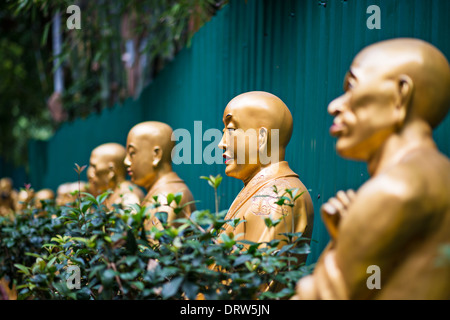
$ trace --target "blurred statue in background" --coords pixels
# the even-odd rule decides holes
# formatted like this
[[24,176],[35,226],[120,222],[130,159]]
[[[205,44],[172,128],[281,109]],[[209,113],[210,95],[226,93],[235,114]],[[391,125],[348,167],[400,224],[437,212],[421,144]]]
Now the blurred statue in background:
[[56,199],[56,204],[60,206],[73,204],[76,201],[78,192],[90,192],[89,184],[84,181],[79,181],[81,182],[75,181],[77,182],[67,182],[62,184],[58,186],[57,190]]
[[297,285],[297,295],[293,298],[308,299],[450,299],[450,265],[441,262],[444,246],[450,243],[450,160],[438,150],[433,140],[432,131],[446,116],[450,105],[450,67],[444,55],[432,45],[418,39],[393,39],[374,44],[366,48],[356,56],[346,76],[344,86],[345,94],[330,103],[327,110],[335,118],[329,133],[338,138],[336,146],[338,154],[344,157],[367,162],[371,177],[356,193],[352,191],[341,191],[322,206],[322,217],[332,239],[320,257],[312,275],[301,279]]
[[[172,169],[172,161],[171,156],[175,143],[172,139],[172,128],[168,125],[164,123],[153,121],[138,123],[130,131],[127,138],[127,154],[124,162],[127,167],[132,181],[138,185],[143,187],[148,191],[142,203],[143,206],[156,202],[153,197],[156,196],[158,201],[161,205],[157,210],[167,212],[168,216],[167,222],[173,225],[176,218],[181,218],[190,216],[191,212],[195,211],[195,207],[192,194],[185,183]],[[169,193],[175,194],[182,193],[182,199],[179,205],[185,207],[177,216],[173,209],[177,204],[174,202],[168,204],[166,198]],[[153,215],[146,225],[148,230],[154,225],[161,229],[160,220]]]
[[21,189],[18,193],[16,200],[15,209],[16,207],[16,214],[22,214],[24,210],[28,209],[32,209],[32,207],[34,204],[34,198],[35,192],[33,188],[28,188],[24,189]]
[[17,195],[17,192],[13,188],[13,182],[11,178],[5,177],[0,179],[0,216],[11,216],[14,214]]
[[35,193],[34,198],[34,207],[43,211],[39,214],[39,216],[44,217],[48,215],[47,211],[41,209],[44,209],[44,203],[50,204],[54,204],[55,202],[55,194],[52,189],[44,188],[46,189],[42,189]]
[[[304,237],[311,237],[313,225],[313,205],[310,195],[296,173],[291,170],[285,159],[285,150],[291,138],[293,127],[293,119],[289,110],[282,100],[271,93],[255,91],[241,94],[230,101],[226,107],[223,114],[224,131],[222,139],[219,144],[219,148],[223,149],[226,167],[225,174],[243,181],[244,186],[230,207],[225,219],[234,219],[239,218],[244,221],[234,228],[229,224],[224,231],[236,234],[244,233],[242,239],[256,242],[264,242],[283,238],[279,233],[292,232],[302,232]],[[303,194],[295,200],[293,208],[277,205],[278,198],[284,195],[286,189],[291,189],[298,195]],[[264,219],[269,217],[273,220],[282,220],[276,227],[268,228],[265,223]],[[299,259],[299,263],[305,261],[306,254]],[[280,241],[280,246],[286,244]]]
[[124,164],[124,160],[126,155],[126,150],[122,145],[115,143],[107,143],[99,146],[92,150],[90,158],[90,164],[87,172],[87,176],[89,181],[89,188],[95,197],[109,190],[113,191],[104,204],[111,209],[113,204],[122,204],[124,207],[130,204],[139,204],[144,196],[143,192],[135,185],[131,182],[126,180],[126,168]]
[[40,209],[43,207],[42,202],[47,201],[54,201],[55,199],[55,194],[52,189],[44,188],[46,189],[42,189],[37,192],[36,193],[34,197],[34,203],[36,208]]

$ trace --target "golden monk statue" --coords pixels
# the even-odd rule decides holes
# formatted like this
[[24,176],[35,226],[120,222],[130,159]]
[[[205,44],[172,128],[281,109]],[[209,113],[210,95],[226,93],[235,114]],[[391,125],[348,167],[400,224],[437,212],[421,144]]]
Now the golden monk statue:
[[78,192],[87,192],[91,191],[89,185],[86,181],[79,181],[81,182],[75,181],[77,182],[68,182],[60,184],[57,189],[56,200],[56,204],[60,206],[69,205],[76,201]]
[[366,161],[371,178],[355,193],[339,191],[337,195],[322,206],[322,217],[333,239],[321,255],[312,275],[301,279],[297,285],[297,295],[293,298],[308,299],[450,299],[450,266],[437,264],[443,245],[450,243],[450,163],[448,158],[439,152],[432,138],[432,131],[445,117],[450,105],[450,68],[447,60],[439,50],[424,41],[415,39],[396,39],[380,42],[369,46],[356,56],[345,78],[345,94],[330,103],[327,111],[335,117],[330,133],[337,138],[336,150],[342,157]]
[[87,176],[89,181],[89,187],[95,197],[109,190],[113,192],[105,201],[105,205],[110,208],[115,204],[121,204],[124,206],[131,204],[139,204],[144,196],[143,192],[135,185],[131,182],[126,180],[126,168],[124,164],[124,160],[126,155],[126,151],[124,147],[117,143],[107,143],[99,146],[92,150],[90,158],[90,164],[87,172]]
[[[155,202],[154,196],[158,197],[158,202],[162,205],[156,211],[165,211],[168,215],[167,220],[168,224],[174,224],[173,221],[178,218],[188,217],[195,209],[194,203],[186,204],[193,201],[193,196],[186,184],[172,169],[172,163],[171,154],[176,142],[172,141],[172,128],[168,125],[164,123],[153,121],[148,121],[137,124],[133,127],[128,134],[127,141],[127,154],[124,162],[126,166],[133,182],[147,190],[147,194],[141,204],[145,206]],[[184,207],[180,214],[175,214],[174,209],[176,205],[174,202],[168,204],[166,198],[169,193],[175,194],[182,193],[182,199],[179,205]],[[161,229],[160,220],[153,214],[152,217],[146,224],[146,228],[149,229],[154,225]]]
[[43,189],[42,189],[37,192],[36,193],[34,197],[35,207],[39,209],[42,208],[42,203],[41,201],[55,200],[55,194],[52,189],[45,188]]
[[[237,219],[245,220],[234,228],[230,225],[226,226],[225,232],[232,232],[236,235],[243,233],[241,240],[247,240],[255,242],[264,242],[276,239],[285,239],[280,233],[293,232],[303,232],[303,237],[310,237],[312,233],[313,221],[313,205],[310,195],[296,173],[291,170],[285,159],[285,150],[291,137],[293,126],[292,114],[282,100],[270,93],[255,91],[239,95],[230,101],[223,114],[224,133],[218,147],[223,149],[226,167],[225,171],[226,175],[239,179],[244,183],[244,187],[237,196],[228,211],[225,219]],[[296,190],[297,194],[304,193],[296,199],[292,209],[288,206],[280,206],[274,203],[284,194],[286,189]],[[281,223],[271,229],[266,226],[264,219],[269,217],[273,220],[281,219]],[[280,241],[280,247],[287,243]],[[303,262],[306,256],[304,256],[299,262]],[[275,185],[278,195],[274,190]]]
[[18,193],[16,199],[15,210],[16,208],[16,214],[22,214],[25,209],[31,209],[34,204],[34,198],[35,192],[33,188],[29,188],[25,189],[21,189]]
[[[45,201],[51,203],[55,201],[55,194],[52,189],[44,188],[35,193],[34,198],[34,204],[35,208],[40,209],[44,208],[43,207],[43,202]],[[47,211],[43,210],[40,214],[39,216],[43,217],[47,216]]]
[[18,193],[13,189],[13,182],[11,178],[4,177],[0,179],[0,216],[11,216],[14,214],[16,198]]

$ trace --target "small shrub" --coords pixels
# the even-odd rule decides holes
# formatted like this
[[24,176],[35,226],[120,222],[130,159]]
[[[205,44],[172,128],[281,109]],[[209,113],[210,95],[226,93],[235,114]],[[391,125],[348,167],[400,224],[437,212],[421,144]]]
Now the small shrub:
[[[224,212],[204,210],[195,211],[189,218],[178,219],[179,227],[168,225],[166,212],[158,212],[159,203],[144,207],[137,205],[126,208],[116,205],[109,211],[103,203],[110,193],[105,193],[97,197],[82,192],[72,205],[58,207],[53,204],[47,204],[41,209],[49,212],[48,217],[41,217],[38,209],[30,209],[12,220],[1,219],[0,277],[6,276],[16,284],[19,299],[196,299],[200,297],[207,299],[286,299],[294,294],[296,281],[312,271],[312,266],[298,265],[296,256],[309,253],[309,247],[300,233],[284,233],[284,240],[275,240],[267,243],[256,243],[240,240],[238,235],[223,233],[221,229],[225,223],[238,224],[242,222],[238,220],[223,220]],[[143,224],[153,210],[163,226],[162,230],[155,227],[146,231]],[[286,190],[280,198],[279,205],[289,205],[295,198],[295,190]],[[180,212],[181,194],[169,194],[167,198],[176,204],[175,212]],[[215,190],[215,197],[221,179],[215,176],[213,181],[205,177]],[[268,219],[265,224],[269,227],[279,222]],[[73,282],[78,276],[80,281],[79,285]],[[285,243],[279,250],[280,241]]]

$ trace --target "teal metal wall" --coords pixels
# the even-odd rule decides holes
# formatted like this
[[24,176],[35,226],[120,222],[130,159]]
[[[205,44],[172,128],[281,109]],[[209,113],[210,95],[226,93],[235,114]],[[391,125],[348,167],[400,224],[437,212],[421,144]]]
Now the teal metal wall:
[[13,181],[13,187],[18,190],[23,187],[24,187],[24,185],[28,180],[26,171],[24,166],[17,166],[7,161],[2,157],[0,155],[0,178],[4,177],[8,177],[12,179]]
[[[364,47],[380,40],[397,37],[417,37],[428,41],[440,48],[450,59],[450,18],[450,1],[442,0],[425,1],[419,0],[328,0],[325,7],[315,0],[232,0],[194,36],[191,47],[181,51],[136,101],[129,100],[122,106],[117,105],[101,114],[64,125],[50,141],[30,143],[30,180],[35,187],[50,187],[55,189],[61,182],[77,180],[73,163],[88,164],[90,151],[99,144],[112,141],[125,144],[127,132],[136,123],[148,120],[164,121],[174,128],[187,128],[194,138],[194,121],[202,121],[203,132],[210,128],[222,129],[222,112],[229,100],[242,92],[260,90],[271,92],[283,99],[292,112],[295,123],[293,137],[287,150],[287,160],[310,191],[316,212],[312,251],[308,261],[314,263],[329,239],[319,214],[321,204],[341,189],[358,188],[368,177],[365,164],[339,158],[335,152],[335,140],[327,134],[333,119],[326,112],[328,103],[342,93],[343,78],[355,54]],[[212,189],[198,176],[221,173],[224,179],[219,191],[222,209],[227,208],[242,187],[241,182],[224,176],[224,165],[208,165],[204,164],[177,165],[173,168],[188,184],[197,200],[201,200],[199,208],[214,208]],[[435,132],[436,143],[445,154],[450,155],[450,115]],[[381,10],[381,30],[370,30],[366,27],[367,9],[371,5],[378,5]],[[203,141],[204,149],[211,141]]]

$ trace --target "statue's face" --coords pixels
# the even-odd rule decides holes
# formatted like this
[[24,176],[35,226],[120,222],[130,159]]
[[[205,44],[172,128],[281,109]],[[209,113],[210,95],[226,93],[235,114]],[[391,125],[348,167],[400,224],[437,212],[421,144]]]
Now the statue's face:
[[1,178],[3,179],[0,179],[0,192],[4,192],[9,194],[12,190],[12,183],[9,179],[5,178]]
[[104,192],[110,188],[114,188],[112,179],[114,175],[110,166],[110,162],[107,156],[102,151],[98,149],[94,149],[91,155],[90,160],[90,164],[87,173],[88,180],[93,192],[99,194]]
[[355,59],[345,79],[344,86],[345,93],[330,103],[327,110],[334,118],[333,124],[330,129],[330,134],[338,138],[336,146],[337,152],[344,157],[367,161],[382,145],[391,134],[395,131],[398,118],[398,111],[396,107],[399,103],[398,98],[398,80],[390,74],[388,69],[383,67],[383,59],[377,59],[377,54],[374,53]]
[[242,180],[245,183],[251,179],[261,168],[258,157],[258,130],[259,132],[258,124],[254,123],[254,119],[251,115],[252,110],[241,105],[233,105],[233,100],[225,109],[223,117],[224,129],[222,139],[219,144],[219,148],[224,150],[223,156],[225,160],[226,169],[225,170],[226,175]]
[[131,130],[127,138],[127,148],[126,146],[127,154],[124,163],[127,167],[127,171],[131,178],[132,182],[149,190],[155,181],[156,175],[156,170],[153,164],[153,156],[154,144],[151,137],[148,135],[139,133]]
[[35,194],[35,206],[38,208],[42,208],[42,204],[41,201],[50,200],[54,200],[54,194],[52,191],[44,189],[45,190],[41,190]]

